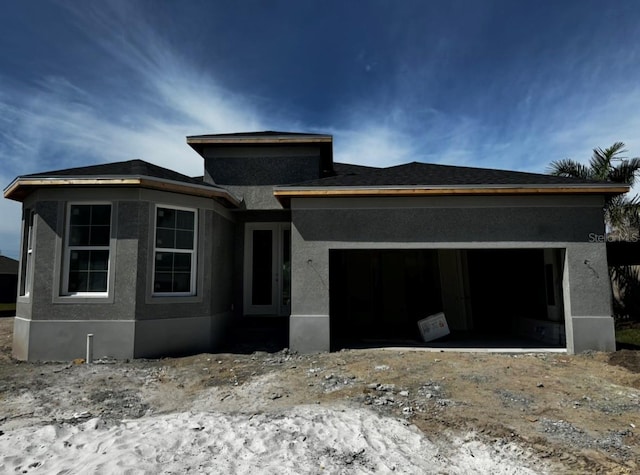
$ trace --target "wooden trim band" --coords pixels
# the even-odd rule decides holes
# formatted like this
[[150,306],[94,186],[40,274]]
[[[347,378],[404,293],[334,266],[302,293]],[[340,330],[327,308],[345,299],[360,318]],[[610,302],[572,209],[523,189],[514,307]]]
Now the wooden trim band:
[[4,192],[5,198],[21,201],[27,193],[29,188],[60,186],[64,187],[77,186],[85,187],[92,186],[137,186],[145,188],[211,198],[218,198],[224,200],[232,206],[239,206],[239,202],[235,197],[225,190],[209,189],[204,186],[192,186],[173,181],[167,181],[146,177],[136,177],[134,178],[53,178],[49,179],[41,178],[17,178]]
[[556,187],[488,187],[466,188],[383,188],[321,189],[304,189],[292,190],[278,189],[274,190],[274,196],[278,199],[284,199],[310,197],[373,197],[388,196],[393,197],[422,196],[507,195],[572,194],[621,194],[629,191],[628,186],[596,186],[592,187],[586,186],[567,187],[560,186]]

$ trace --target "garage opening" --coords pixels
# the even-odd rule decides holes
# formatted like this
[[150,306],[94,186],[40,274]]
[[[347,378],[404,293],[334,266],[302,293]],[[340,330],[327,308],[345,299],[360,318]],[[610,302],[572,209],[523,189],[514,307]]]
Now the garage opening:
[[[562,273],[563,251],[559,249],[491,249],[487,250],[431,249],[391,250],[387,249],[368,249],[364,250],[330,250],[330,305],[332,350],[351,347],[407,346],[482,348],[566,348],[562,303]],[[439,312],[444,312],[450,332],[447,337],[424,343],[417,321]]]

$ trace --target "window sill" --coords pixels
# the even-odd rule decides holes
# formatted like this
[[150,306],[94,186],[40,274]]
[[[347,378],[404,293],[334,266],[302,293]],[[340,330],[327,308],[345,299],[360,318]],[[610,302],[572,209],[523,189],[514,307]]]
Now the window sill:
[[79,294],[60,295],[54,296],[53,302],[58,303],[89,303],[100,304],[113,303],[113,296],[108,293],[97,293],[93,294],[87,293]]
[[198,303],[202,302],[201,296],[189,294],[153,294],[146,299],[146,303],[153,304],[181,303]]

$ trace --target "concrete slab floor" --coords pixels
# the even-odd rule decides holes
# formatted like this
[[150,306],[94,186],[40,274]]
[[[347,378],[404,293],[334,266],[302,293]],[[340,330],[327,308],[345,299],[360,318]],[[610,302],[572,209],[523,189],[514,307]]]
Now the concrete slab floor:
[[429,342],[424,342],[417,340],[373,340],[343,341],[335,345],[334,349],[338,350],[342,348],[357,349],[384,349],[441,352],[470,352],[493,353],[567,353],[566,346],[545,344],[537,340],[508,336],[499,337],[466,335],[460,336],[451,335],[440,340]]
[[495,348],[471,347],[410,347],[395,347],[391,346],[389,347],[382,347],[372,348],[387,351],[421,351],[438,353],[445,352],[481,353],[514,353],[521,354],[544,353],[568,353],[566,348]]

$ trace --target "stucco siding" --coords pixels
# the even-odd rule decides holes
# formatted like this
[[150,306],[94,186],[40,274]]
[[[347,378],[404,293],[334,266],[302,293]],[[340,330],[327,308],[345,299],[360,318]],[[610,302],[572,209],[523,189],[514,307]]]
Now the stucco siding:
[[219,215],[213,213],[212,222],[212,228],[210,231],[212,251],[212,258],[211,262],[212,274],[212,281],[208,290],[211,296],[211,309],[213,314],[221,314],[232,311],[233,303],[234,246],[235,242],[235,227],[233,223]]
[[538,242],[587,242],[590,233],[603,233],[602,211],[598,208],[557,208],[509,207],[506,202],[504,208],[436,208],[404,209],[338,209],[294,210],[293,220],[301,236],[307,240],[337,242],[360,242],[364,241],[410,243],[414,242],[441,243],[494,242],[498,241],[511,242],[533,241]]
[[[293,348],[302,351],[328,346],[328,341],[321,341],[328,333],[330,323],[329,314],[329,249],[486,249],[549,248],[566,250],[565,265],[565,319],[576,318],[576,335],[567,335],[568,351],[581,351],[592,345],[584,334],[587,323],[577,319],[585,317],[601,317],[596,327],[607,330],[598,345],[598,349],[613,349],[609,334],[613,328],[610,306],[611,299],[605,248],[602,243],[590,242],[592,235],[605,233],[601,202],[590,197],[566,200],[559,197],[557,207],[546,197],[536,201],[536,197],[513,200],[509,197],[473,202],[474,206],[467,206],[471,198],[403,200],[394,204],[392,199],[378,200],[378,208],[373,208],[369,199],[292,199],[292,316],[290,342]],[[318,331],[319,322],[326,322],[326,331]],[[570,321],[567,325],[568,333],[573,327]]]
[[134,354],[134,320],[128,320],[27,320],[16,317],[14,327],[14,357],[22,360],[35,361],[67,361],[78,358],[85,358],[87,334],[93,334],[93,354],[94,358],[108,357],[120,359],[133,358]]
[[[34,193],[28,205],[35,209],[35,254],[32,291],[29,297],[21,297],[16,312],[14,351],[17,358],[32,360],[64,360],[83,356],[86,333],[94,333],[95,356],[126,358],[161,355],[159,343],[165,340],[167,352],[212,351],[212,345],[219,341],[232,307],[232,290],[234,219],[228,210],[212,200],[149,190],[100,190],[93,199],[87,189],[48,190],[45,194]],[[108,296],[63,296],[65,216],[68,202],[92,202],[96,201],[112,203],[111,245]],[[195,296],[179,297],[152,297],[153,267],[154,212],[156,203],[198,209],[197,270],[197,291]]]
[[[63,295],[61,285],[64,269],[64,246],[65,208],[67,202],[83,202],[74,199],[73,194],[64,193],[61,197],[67,199],[59,201],[43,201],[36,204],[36,218],[38,222],[35,245],[39,257],[34,262],[34,273],[32,299],[32,320],[85,320],[90,314],[92,320],[127,320],[133,318],[135,306],[135,266],[130,265],[137,258],[137,240],[131,236],[131,229],[127,224],[136,218],[135,207],[125,206],[120,207],[120,202],[112,200],[112,212],[109,295],[105,297],[80,297]],[[125,234],[121,240],[119,233],[121,228]]]
[[224,185],[225,188],[240,200],[243,207],[247,210],[274,210],[283,211],[281,205],[275,197],[273,193],[273,185],[255,186],[236,186]]
[[225,315],[217,315],[212,317],[208,316],[195,317],[185,316],[148,320],[139,320],[135,322],[135,344],[134,357],[155,357],[211,351],[212,335],[212,321],[217,319],[222,320]]
[[295,183],[319,178],[320,174],[320,148],[311,146],[296,146],[240,147],[208,147],[204,149],[205,165],[205,181],[223,185],[271,185],[287,183]]

